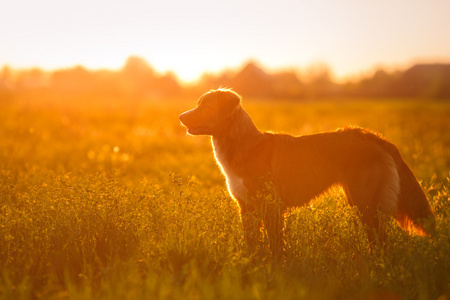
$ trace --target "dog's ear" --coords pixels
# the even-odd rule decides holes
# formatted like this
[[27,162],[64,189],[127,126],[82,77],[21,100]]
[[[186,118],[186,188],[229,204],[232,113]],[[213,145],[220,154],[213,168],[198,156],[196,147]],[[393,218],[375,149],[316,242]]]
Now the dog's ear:
[[230,90],[219,90],[217,91],[219,99],[219,100],[223,108],[226,112],[231,112],[240,104],[241,100],[241,96],[235,92]]

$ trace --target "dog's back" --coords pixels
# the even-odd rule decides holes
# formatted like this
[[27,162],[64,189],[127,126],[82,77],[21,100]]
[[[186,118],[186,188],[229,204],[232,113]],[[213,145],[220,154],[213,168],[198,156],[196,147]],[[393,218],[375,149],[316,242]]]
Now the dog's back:
[[302,205],[334,184],[340,184],[344,189],[350,203],[357,206],[363,214],[363,220],[370,226],[379,226],[376,216],[378,210],[390,215],[394,215],[401,226],[405,229],[414,229],[419,232],[432,233],[434,225],[434,216],[425,194],[411,171],[401,157],[396,147],[378,134],[364,129],[351,127],[332,132],[296,137],[285,135],[272,135],[276,144],[272,164],[272,172],[280,197],[287,206],[295,206]]

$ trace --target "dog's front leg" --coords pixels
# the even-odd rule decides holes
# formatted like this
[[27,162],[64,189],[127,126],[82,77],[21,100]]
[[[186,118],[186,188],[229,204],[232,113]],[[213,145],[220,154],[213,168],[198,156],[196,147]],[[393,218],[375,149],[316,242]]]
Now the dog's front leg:
[[284,251],[284,244],[283,229],[284,221],[282,212],[279,207],[273,207],[272,210],[268,210],[264,215],[263,222],[264,220],[264,226],[268,236],[269,240],[270,248],[273,259],[278,260],[282,258]]
[[256,209],[246,207],[241,209],[241,217],[245,240],[247,245],[250,252],[256,252],[260,238],[260,229],[262,224],[262,220],[260,214]]

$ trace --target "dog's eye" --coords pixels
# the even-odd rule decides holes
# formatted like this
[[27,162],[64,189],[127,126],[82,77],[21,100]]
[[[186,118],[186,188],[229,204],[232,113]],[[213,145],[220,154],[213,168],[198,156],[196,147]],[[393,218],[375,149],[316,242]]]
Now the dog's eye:
[[200,101],[198,104],[199,107],[206,108],[211,107],[211,103],[207,101]]

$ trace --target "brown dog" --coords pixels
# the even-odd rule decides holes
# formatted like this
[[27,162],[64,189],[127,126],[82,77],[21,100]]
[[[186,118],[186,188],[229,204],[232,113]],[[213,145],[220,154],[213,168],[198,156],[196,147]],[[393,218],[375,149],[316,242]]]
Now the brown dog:
[[200,97],[197,107],[180,115],[180,120],[187,128],[188,133],[194,135],[211,135],[215,156],[226,178],[229,191],[240,206],[246,240],[252,247],[258,237],[258,230],[262,219],[269,238],[272,254],[280,254],[283,246],[282,233],[283,222],[282,213],[288,207],[303,205],[335,184],[342,186],[350,204],[357,206],[362,214],[362,221],[370,227],[369,237],[372,242],[377,238],[383,238],[384,232],[377,216],[377,211],[394,216],[403,229],[413,228],[422,233],[431,233],[434,227],[435,219],[429,203],[420,185],[410,169],[403,160],[397,148],[378,134],[359,128],[348,128],[330,132],[296,137],[284,134],[260,132],[240,104],[241,98],[237,93],[226,89],[211,90]]

